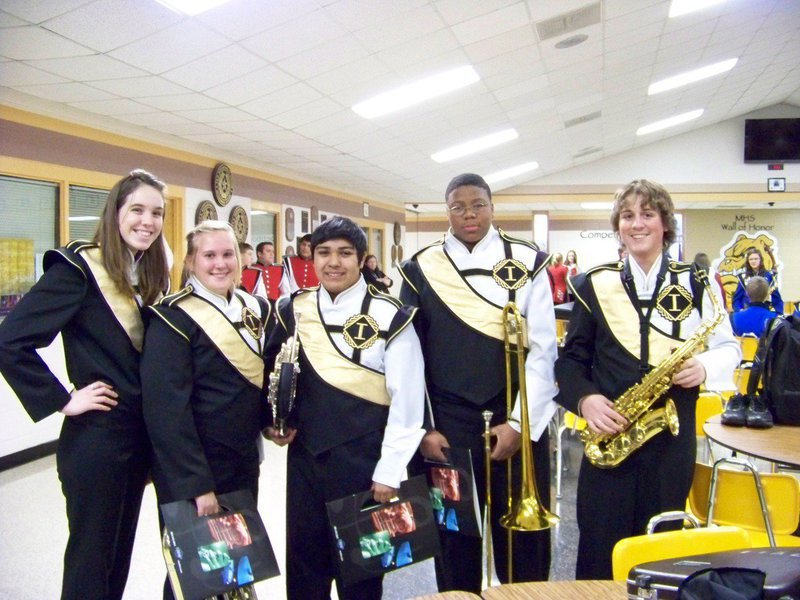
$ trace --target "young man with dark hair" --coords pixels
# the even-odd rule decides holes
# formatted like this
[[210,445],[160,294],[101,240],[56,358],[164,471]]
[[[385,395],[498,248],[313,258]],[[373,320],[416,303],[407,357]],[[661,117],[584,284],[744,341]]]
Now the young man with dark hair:
[[367,247],[367,238],[359,226],[347,218],[335,217],[318,226],[310,241],[314,267],[320,282],[319,289],[304,289],[279,301],[279,323],[265,351],[267,365],[272,365],[281,345],[298,329],[300,348],[295,408],[284,436],[271,426],[264,433],[278,445],[289,444],[287,475],[287,597],[291,600],[329,597],[332,579],[336,579],[340,599],[380,600],[382,592],[382,577],[375,578],[344,587],[337,577],[325,502],[371,489],[376,502],[386,502],[396,495],[405,470],[423,435],[424,387],[424,366],[419,341],[411,323],[415,310],[384,294],[369,289],[361,274]]
[[280,285],[280,296],[287,296],[300,289],[310,288],[319,284],[314,265],[312,253],[312,234],[306,234],[299,239],[298,246],[297,255],[285,257],[283,263],[284,272]]
[[[454,178],[447,187],[445,199],[450,228],[443,240],[424,248],[401,266],[404,282],[399,296],[403,302],[421,308],[415,324],[422,343],[432,415],[420,448],[424,458],[446,461],[443,449],[449,447],[470,448],[480,504],[485,503],[484,410],[492,411],[491,432],[494,442],[491,454],[492,535],[498,576],[507,581],[507,532],[498,523],[507,506],[506,458],[512,458],[512,483],[518,496],[520,484],[520,402],[527,402],[537,484],[544,505],[549,507],[549,444],[547,426],[556,409],[553,364],[556,357],[556,332],[552,296],[546,270],[549,257],[532,244],[506,235],[492,225],[493,209],[490,188],[481,176],[467,173]],[[435,563],[439,590],[464,590],[481,592],[481,539],[446,531],[442,535],[443,554]],[[502,309],[508,302],[515,302],[527,326],[525,370],[528,398],[518,399],[517,373],[513,374],[511,415],[507,411],[507,400]],[[513,581],[547,580],[550,566],[550,532],[513,532]]]

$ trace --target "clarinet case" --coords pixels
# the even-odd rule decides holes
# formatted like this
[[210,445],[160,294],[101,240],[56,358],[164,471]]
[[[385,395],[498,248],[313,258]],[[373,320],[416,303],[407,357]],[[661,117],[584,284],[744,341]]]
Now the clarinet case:
[[655,561],[641,564],[632,568],[627,579],[628,599],[672,600],[678,598],[678,589],[682,582],[690,576],[700,571],[727,567],[760,570],[766,574],[763,590],[763,600],[800,600],[800,547],[785,547],[781,548],[754,548],[728,551]]

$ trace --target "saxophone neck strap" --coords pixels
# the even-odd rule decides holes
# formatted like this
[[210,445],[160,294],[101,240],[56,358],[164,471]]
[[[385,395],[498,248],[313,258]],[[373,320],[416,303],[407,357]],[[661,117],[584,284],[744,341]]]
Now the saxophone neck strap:
[[639,369],[642,375],[650,371],[649,361],[649,326],[656,298],[666,277],[666,273],[669,262],[666,256],[662,256],[662,262],[656,280],[655,287],[646,311],[643,311],[643,307],[637,293],[634,278],[630,264],[630,257],[626,258],[623,269],[620,273],[624,287],[632,304],[635,308],[639,319],[640,347],[640,360]]

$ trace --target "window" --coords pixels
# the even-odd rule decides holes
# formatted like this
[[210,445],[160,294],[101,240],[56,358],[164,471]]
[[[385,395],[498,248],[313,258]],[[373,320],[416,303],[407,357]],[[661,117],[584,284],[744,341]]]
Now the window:
[[70,185],[69,190],[69,240],[92,240],[100,220],[104,205],[108,196],[109,191]]
[[267,241],[276,243],[275,218],[275,214],[270,212],[255,209],[251,211],[251,243],[255,249],[258,243]]
[[0,176],[0,213],[3,217],[0,221],[0,321],[4,318],[42,274],[42,259],[45,251],[58,245],[58,199],[59,189],[57,184],[10,177]]

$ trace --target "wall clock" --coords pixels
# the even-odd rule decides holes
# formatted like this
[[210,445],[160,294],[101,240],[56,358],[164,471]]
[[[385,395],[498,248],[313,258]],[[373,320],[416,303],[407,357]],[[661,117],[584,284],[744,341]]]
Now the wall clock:
[[225,163],[218,163],[214,168],[212,174],[212,191],[215,201],[221,206],[227,205],[230,201],[233,193],[232,176],[230,169]]
[[249,227],[248,216],[246,210],[241,206],[236,206],[232,208],[229,217],[229,222],[235,233],[238,242],[246,242]]
[[204,200],[198,204],[195,214],[195,225],[196,225],[205,220],[215,220],[218,218],[216,208],[212,202],[208,200]]

